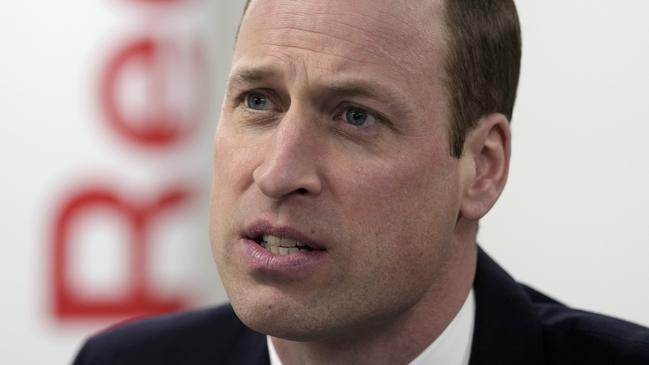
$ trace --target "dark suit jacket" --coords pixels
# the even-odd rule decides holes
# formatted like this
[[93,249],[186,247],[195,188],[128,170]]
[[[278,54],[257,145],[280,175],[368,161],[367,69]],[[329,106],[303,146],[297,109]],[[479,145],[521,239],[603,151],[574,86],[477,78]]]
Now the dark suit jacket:
[[[532,289],[517,283],[482,251],[480,251],[474,287],[476,302],[476,315],[470,365],[500,365],[583,364],[590,365],[605,364],[615,365],[638,364],[649,365],[649,329],[608,317],[571,309]],[[89,339],[78,354],[74,364],[112,365],[127,364],[269,364],[265,336],[246,328],[238,319],[229,305],[219,307],[164,316],[129,323],[99,334]]]

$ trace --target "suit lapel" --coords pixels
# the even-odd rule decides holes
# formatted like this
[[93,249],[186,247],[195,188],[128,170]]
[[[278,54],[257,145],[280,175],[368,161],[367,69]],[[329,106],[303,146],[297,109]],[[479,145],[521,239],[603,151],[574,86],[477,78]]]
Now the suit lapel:
[[236,341],[227,362],[223,363],[230,365],[269,365],[270,363],[267,345],[266,344],[266,336],[262,334],[253,331],[245,327],[241,335],[240,340]]
[[522,286],[517,283],[479,247],[477,269],[474,284],[474,289],[476,300],[476,314],[470,365],[504,365],[513,364],[539,365],[544,364],[541,327],[536,318],[532,302]]

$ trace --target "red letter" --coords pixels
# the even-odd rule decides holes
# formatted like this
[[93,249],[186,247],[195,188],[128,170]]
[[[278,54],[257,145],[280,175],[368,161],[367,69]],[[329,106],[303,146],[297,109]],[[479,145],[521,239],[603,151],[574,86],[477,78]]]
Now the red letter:
[[[209,73],[205,66],[202,53],[199,47],[189,54],[180,54],[187,49],[175,49],[172,41],[163,43],[150,37],[144,37],[134,41],[115,54],[109,61],[102,77],[100,88],[100,101],[105,117],[116,132],[127,140],[147,147],[164,147],[178,142],[196,125],[206,110],[207,84],[205,80]],[[146,84],[145,106],[139,110],[138,116],[128,116],[119,100],[120,92],[127,66],[140,66],[136,69],[144,77]],[[182,86],[187,86],[191,95],[179,105],[169,100],[174,91],[183,90]],[[188,73],[194,77],[181,79],[182,85],[174,84],[172,75]],[[193,62],[189,64],[179,64],[173,62],[183,60],[183,56],[188,56]]]
[[[150,288],[147,271],[149,264],[147,260],[150,247],[147,232],[156,215],[164,210],[174,208],[188,198],[188,194],[180,189],[171,190],[163,194],[155,201],[148,204],[136,204],[125,201],[107,189],[97,188],[84,191],[74,196],[63,205],[55,222],[53,242],[54,249],[53,256],[54,309],[55,315],[62,319],[74,317],[129,316],[173,311],[183,307],[183,301],[179,298],[162,300],[155,295]],[[89,208],[99,207],[110,210],[129,221],[132,236],[131,245],[129,292],[125,299],[117,300],[85,300],[71,290],[67,271],[69,252],[72,248],[69,243],[69,235],[73,218],[84,213]]]

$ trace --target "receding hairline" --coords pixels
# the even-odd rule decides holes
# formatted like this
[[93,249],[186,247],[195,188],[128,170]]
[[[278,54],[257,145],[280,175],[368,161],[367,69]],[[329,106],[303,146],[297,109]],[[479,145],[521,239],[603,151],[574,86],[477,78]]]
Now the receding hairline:
[[[249,9],[254,0],[246,0],[243,9],[240,21],[238,25],[237,31],[235,36],[235,40],[238,36],[241,30],[241,28]],[[445,9],[445,5],[447,0],[437,0],[440,2],[442,18],[443,22],[443,29],[441,30],[445,31],[447,26],[446,22]],[[426,0],[429,1],[433,1],[431,0]]]

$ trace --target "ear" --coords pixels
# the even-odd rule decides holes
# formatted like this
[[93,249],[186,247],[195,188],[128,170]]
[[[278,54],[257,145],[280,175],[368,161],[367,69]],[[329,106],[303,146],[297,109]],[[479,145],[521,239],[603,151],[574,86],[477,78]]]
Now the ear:
[[509,168],[511,148],[511,132],[508,120],[503,114],[494,113],[482,117],[475,128],[468,133],[465,140],[464,151],[460,161],[461,169],[460,174],[462,181],[463,193],[460,209],[460,216],[470,220],[477,220],[483,217],[495,203],[503,190],[507,180]]

